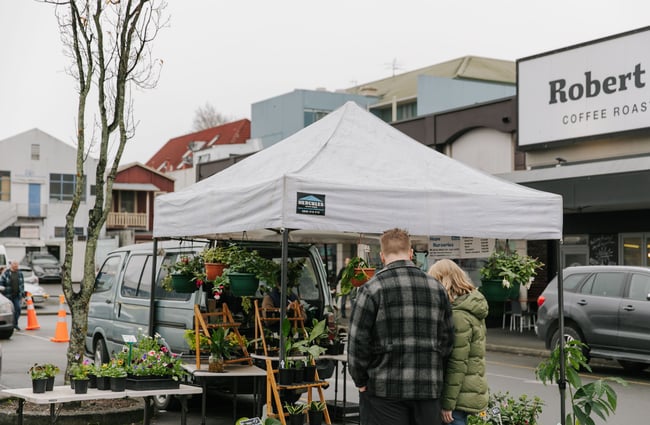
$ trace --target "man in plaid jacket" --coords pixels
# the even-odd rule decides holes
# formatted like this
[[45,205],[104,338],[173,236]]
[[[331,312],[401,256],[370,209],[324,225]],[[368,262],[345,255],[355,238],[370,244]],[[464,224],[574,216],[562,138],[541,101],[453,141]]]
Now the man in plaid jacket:
[[349,372],[359,390],[360,419],[362,425],[389,424],[441,424],[441,408],[439,400],[443,386],[443,378],[445,363],[453,348],[453,323],[450,303],[443,287],[439,282],[418,268],[412,261],[413,251],[408,233],[400,228],[385,231],[380,240],[382,261],[386,266],[359,289],[350,322],[348,354]]

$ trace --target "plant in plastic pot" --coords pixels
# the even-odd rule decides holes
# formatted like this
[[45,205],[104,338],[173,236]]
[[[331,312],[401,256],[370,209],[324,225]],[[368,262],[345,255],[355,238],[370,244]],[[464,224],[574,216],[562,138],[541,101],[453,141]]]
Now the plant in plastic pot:
[[370,266],[362,257],[352,257],[345,267],[341,276],[341,295],[349,294],[353,287],[358,287],[366,283],[375,273],[375,268]]

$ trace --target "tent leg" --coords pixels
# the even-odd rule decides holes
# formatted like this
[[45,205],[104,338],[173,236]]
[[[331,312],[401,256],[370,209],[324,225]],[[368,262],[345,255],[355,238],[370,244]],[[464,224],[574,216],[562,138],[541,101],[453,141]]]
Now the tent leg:
[[562,241],[558,239],[556,249],[557,254],[558,278],[558,305],[562,307],[559,310],[559,331],[560,335],[559,344],[560,344],[559,351],[559,377],[557,382],[560,395],[560,424],[565,425],[566,417],[566,372],[564,328],[564,305],[563,282],[563,260]]

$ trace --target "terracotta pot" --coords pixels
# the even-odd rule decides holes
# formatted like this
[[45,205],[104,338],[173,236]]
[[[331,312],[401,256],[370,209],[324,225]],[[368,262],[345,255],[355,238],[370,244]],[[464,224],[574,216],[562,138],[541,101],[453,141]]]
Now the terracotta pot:
[[228,265],[221,263],[205,263],[206,280],[210,281],[214,281],[218,277],[223,275],[223,271]]
[[355,287],[360,287],[373,277],[375,273],[375,268],[355,268],[355,275],[359,273],[362,273],[366,276],[362,279],[358,279],[354,278],[354,277],[350,279],[350,283]]

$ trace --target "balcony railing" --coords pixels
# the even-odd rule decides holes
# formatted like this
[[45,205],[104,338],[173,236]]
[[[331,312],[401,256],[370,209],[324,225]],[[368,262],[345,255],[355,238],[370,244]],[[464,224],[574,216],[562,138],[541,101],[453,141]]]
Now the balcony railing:
[[112,212],[108,214],[107,223],[107,228],[147,228],[147,219],[148,217],[146,213],[122,213]]

